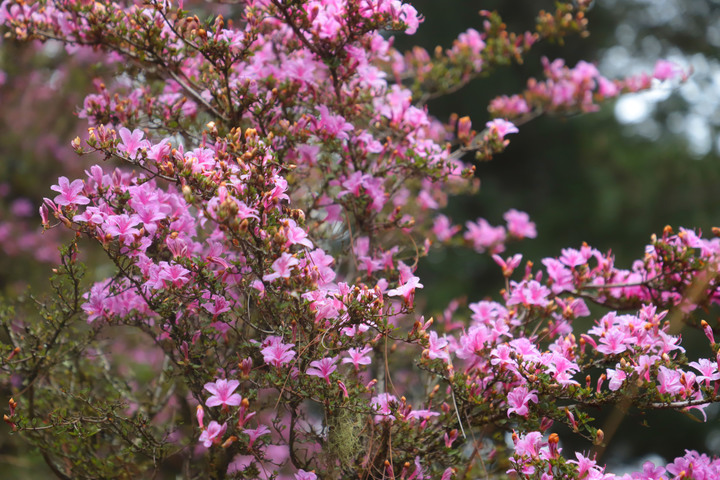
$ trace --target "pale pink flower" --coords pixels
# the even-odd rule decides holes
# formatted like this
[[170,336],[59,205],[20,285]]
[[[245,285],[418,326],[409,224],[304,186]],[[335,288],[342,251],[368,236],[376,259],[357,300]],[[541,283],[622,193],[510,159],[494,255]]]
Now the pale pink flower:
[[223,436],[227,429],[227,425],[225,422],[221,425],[217,422],[213,420],[208,426],[207,429],[203,430],[198,440],[207,448],[211,447],[214,444],[219,444],[221,441]]
[[513,209],[509,209],[503,216],[507,223],[507,227],[509,234],[519,239],[528,238],[536,238],[537,234],[535,222],[530,221],[529,214]]
[[260,425],[254,429],[244,429],[243,432],[249,436],[249,441],[248,448],[251,449],[254,443],[260,436],[268,434],[272,431],[266,426],[264,425]]
[[209,407],[221,405],[225,408],[229,406],[239,406],[243,398],[238,394],[233,392],[239,385],[239,381],[235,380],[218,379],[213,383],[206,383],[203,388],[213,395],[207,399],[206,404]]
[[329,376],[338,368],[335,364],[337,357],[327,357],[320,360],[317,360],[310,363],[310,368],[308,368],[306,372],[308,375],[320,377],[325,379],[328,385],[330,385],[330,381]]
[[313,472],[307,472],[304,470],[300,469],[295,475],[295,480],[317,480],[317,475]]
[[508,395],[507,399],[510,406],[507,411],[508,418],[513,413],[527,418],[529,411],[529,402],[537,403],[538,399],[536,390],[528,390],[528,387],[515,387]]
[[264,348],[260,351],[263,355],[265,363],[270,364],[278,368],[285,364],[290,362],[294,358],[297,353],[292,350],[293,344],[283,344],[278,337],[272,337],[271,342]]
[[151,147],[149,140],[143,140],[144,132],[136,128],[132,133],[127,128],[123,127],[118,131],[122,141],[118,146],[118,150],[127,153],[128,157],[134,159],[137,157],[137,152],[142,149],[146,149]]
[[416,276],[412,276],[403,284],[398,287],[399,288],[392,289],[387,292],[388,296],[402,296],[405,301],[409,303],[413,297],[416,288],[423,288],[423,284],[419,282],[420,278]]
[[490,134],[496,134],[500,140],[504,139],[505,135],[520,132],[517,128],[512,122],[502,119],[494,119],[494,120],[487,122],[486,126],[489,130]]
[[677,64],[673,62],[661,59],[656,62],[654,69],[653,77],[657,79],[662,81],[667,80],[672,80],[676,78],[684,78],[687,76],[682,68]]
[[373,348],[369,346],[366,346],[361,349],[352,348],[348,349],[348,357],[342,359],[340,363],[351,363],[355,366],[355,370],[359,370],[360,365],[369,365],[371,362],[371,358],[367,355]]
[[292,272],[292,267],[293,267],[299,264],[298,259],[284,251],[281,256],[273,262],[272,267],[274,273],[270,274],[265,274],[263,277],[263,281],[271,282],[279,278],[289,278]]
[[87,197],[80,195],[84,188],[84,183],[79,178],[70,183],[67,177],[61,176],[58,180],[58,185],[54,185],[49,188],[61,194],[54,198],[54,202],[58,205],[64,206],[71,205],[85,205],[91,202]]

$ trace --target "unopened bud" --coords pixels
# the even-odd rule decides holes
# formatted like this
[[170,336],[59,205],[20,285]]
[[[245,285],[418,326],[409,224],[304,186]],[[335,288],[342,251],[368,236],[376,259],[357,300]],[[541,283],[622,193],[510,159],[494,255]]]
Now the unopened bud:
[[593,440],[594,445],[602,445],[602,444],[604,440],[604,434],[603,430],[599,429],[598,429],[596,433],[594,441]]

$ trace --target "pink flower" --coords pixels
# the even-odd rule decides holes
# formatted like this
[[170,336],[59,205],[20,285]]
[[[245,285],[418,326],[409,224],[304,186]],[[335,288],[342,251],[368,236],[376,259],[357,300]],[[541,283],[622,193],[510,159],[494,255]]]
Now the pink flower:
[[537,390],[529,390],[525,387],[515,387],[508,395],[508,404],[512,406],[507,411],[508,418],[513,412],[523,417],[527,417],[529,410],[528,403],[532,401],[534,403],[538,403]]
[[211,421],[206,430],[203,430],[198,440],[207,448],[211,447],[214,444],[219,444],[221,441],[223,436],[227,429],[227,423],[219,424],[215,420]]
[[527,456],[533,458],[538,457],[542,444],[542,434],[536,431],[532,431],[521,437],[517,437],[517,441],[514,434],[513,436],[515,451],[515,455],[522,456]]
[[161,268],[158,275],[159,280],[167,281],[174,286],[178,287],[183,285],[189,281],[189,277],[188,276],[191,272],[178,264],[170,264],[167,262],[161,262],[160,265]]
[[654,69],[653,77],[657,79],[662,81],[667,80],[672,80],[679,77],[685,79],[687,76],[681,67],[677,64],[666,60],[661,59],[656,62]]
[[450,355],[447,349],[449,342],[443,335],[443,338],[439,338],[437,332],[431,331],[428,337],[428,342],[427,355],[429,359],[443,359],[446,363],[450,361]]
[[289,278],[293,267],[299,264],[298,259],[285,252],[279,258],[274,261],[271,267],[275,273],[263,275],[263,281],[271,282],[279,278]]
[[91,202],[87,197],[78,194],[83,191],[84,187],[82,180],[77,179],[70,183],[67,177],[61,176],[58,180],[58,185],[54,185],[49,188],[61,194],[54,198],[54,202],[58,205],[64,206],[71,205],[85,205]]
[[307,369],[306,374],[323,378],[325,379],[328,385],[330,385],[330,381],[329,377],[337,368],[335,364],[337,357],[327,357],[320,360],[317,360],[310,363],[310,368]]
[[501,266],[504,276],[510,277],[516,268],[520,265],[522,258],[522,254],[516,254],[504,260],[498,254],[493,254],[492,257],[495,262],[500,266]]
[[658,386],[658,391],[662,394],[667,393],[673,395],[683,392],[684,388],[681,382],[681,372],[677,370],[671,370],[661,365],[657,376]]
[[717,362],[711,361],[708,359],[702,358],[695,362],[691,362],[687,365],[699,371],[701,375],[696,377],[697,382],[701,382],[705,381],[706,386],[709,386],[711,381],[714,381],[720,379],[720,374],[718,371],[718,366]]
[[376,423],[385,420],[393,421],[396,418],[392,414],[391,404],[397,402],[397,398],[393,395],[387,393],[383,393],[375,396],[371,399],[371,406],[377,413],[374,418]]
[[233,392],[239,385],[239,381],[233,380],[218,379],[213,383],[206,383],[203,387],[213,395],[207,399],[206,404],[209,407],[221,405],[225,408],[229,406],[239,406],[243,398],[238,394]]
[[506,236],[506,232],[503,226],[493,227],[483,218],[478,218],[476,222],[466,222],[467,231],[464,235],[465,239],[473,244],[473,246],[478,253],[483,253],[487,248],[493,253],[498,253],[504,251],[504,243]]
[[297,353],[291,350],[294,344],[284,344],[281,342],[279,337],[268,337],[270,340],[270,344],[261,350],[266,364],[270,364],[278,368],[292,360]]
[[607,355],[611,355],[621,353],[627,350],[627,345],[633,342],[633,337],[625,333],[620,329],[614,327],[605,332],[603,336],[600,339],[600,344],[597,348],[597,351]]
[[535,306],[546,307],[550,302],[547,297],[551,294],[550,290],[535,280],[528,281],[524,281],[519,283],[511,282],[511,292],[510,297],[507,302],[507,306],[520,304],[526,306],[537,305]]
[[511,122],[503,119],[496,119],[486,123],[486,127],[488,128],[491,135],[497,135],[501,141],[507,134],[518,133],[519,131],[515,125]]
[[535,223],[530,221],[528,214],[514,209],[509,209],[503,216],[507,223],[507,227],[509,234],[519,239],[528,238],[535,238],[537,235],[536,227]]
[[624,382],[627,377],[627,375],[621,368],[613,369],[608,368],[606,371],[609,382],[609,389],[612,391],[616,391],[621,388]]
[[136,128],[132,133],[128,129],[123,127],[119,130],[119,134],[122,140],[117,149],[128,154],[129,157],[133,159],[137,157],[137,152],[143,148],[150,148],[151,144],[148,140],[143,140],[144,132]]
[[254,443],[260,436],[265,435],[270,433],[270,429],[264,425],[260,425],[254,429],[244,429],[243,432],[249,436],[249,440],[248,448],[251,449]]
[[120,215],[112,215],[108,217],[104,226],[105,233],[110,235],[113,237],[118,237],[124,244],[128,245],[133,242],[135,236],[139,234],[140,230],[135,227],[141,223],[135,215],[130,216],[126,214],[122,214]]
[[295,480],[317,480],[317,475],[313,472],[307,472],[301,469],[295,474]]
[[423,288],[423,284],[419,283],[419,277],[415,276],[411,276],[406,282],[397,288],[392,289],[387,292],[388,296],[402,296],[404,300],[408,303],[410,303],[413,296],[416,288]]
[[327,106],[322,105],[317,108],[320,112],[320,119],[315,119],[315,128],[318,130],[323,131],[326,135],[340,139],[347,140],[349,137],[347,132],[352,131],[354,128],[352,124],[348,123],[342,115],[335,115],[330,112]]
[[444,242],[450,240],[456,233],[460,231],[461,227],[458,225],[452,225],[449,218],[446,216],[441,214],[435,218],[433,228],[433,232],[437,238],[439,242]]
[[371,358],[367,354],[373,349],[369,345],[359,350],[354,348],[348,349],[348,357],[342,359],[340,363],[351,363],[355,366],[355,370],[359,370],[359,365],[369,365],[371,362]]

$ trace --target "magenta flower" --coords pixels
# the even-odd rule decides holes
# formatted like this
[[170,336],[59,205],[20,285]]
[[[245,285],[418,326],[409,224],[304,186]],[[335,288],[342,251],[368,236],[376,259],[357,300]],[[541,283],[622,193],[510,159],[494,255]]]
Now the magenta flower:
[[270,433],[270,429],[264,425],[260,425],[254,429],[244,429],[243,432],[249,436],[249,440],[248,448],[251,449],[254,443],[260,436],[265,435]]
[[351,363],[355,366],[355,370],[359,370],[360,365],[369,365],[371,362],[371,358],[367,354],[373,349],[369,345],[359,350],[354,348],[348,349],[348,357],[342,359],[340,363]]
[[284,344],[281,342],[279,337],[268,337],[272,338],[267,346],[261,350],[266,364],[270,364],[278,368],[285,364],[290,362],[295,356],[296,352],[292,351],[293,344]]
[[310,368],[307,369],[306,374],[323,378],[325,379],[328,385],[330,385],[330,381],[329,376],[338,368],[335,364],[337,357],[327,357],[320,360],[317,360],[310,363]]
[[328,136],[345,140],[349,139],[348,133],[354,129],[353,125],[347,122],[343,116],[339,115],[335,115],[330,112],[327,106],[322,105],[317,108],[320,112],[320,119],[315,119],[315,128],[319,131],[323,131]]
[[271,282],[278,278],[289,278],[292,272],[292,267],[298,265],[299,261],[293,256],[285,252],[279,258],[274,261],[271,267],[275,273],[263,275],[263,281]]
[[519,436],[515,441],[515,435],[513,435],[515,454],[519,456],[527,456],[533,458],[537,458],[540,452],[542,445],[542,434],[536,431],[532,431],[523,436]]
[[[162,281],[167,281],[174,286],[178,287],[188,282],[189,278],[188,276],[191,272],[178,264],[170,264],[167,262],[161,262],[160,265],[161,268],[158,274],[158,279]],[[168,285],[165,282],[164,285]]]
[[503,216],[507,223],[507,227],[509,234],[519,239],[528,238],[536,238],[537,234],[535,222],[530,221],[529,214],[513,209],[509,209]]
[[219,444],[223,436],[227,429],[227,423],[219,424],[215,420],[211,421],[206,430],[203,430],[198,440],[207,448],[211,447],[214,444]]
[[395,417],[392,413],[391,405],[397,401],[397,398],[393,395],[387,393],[383,393],[375,396],[371,399],[371,407],[375,410],[376,414],[374,418],[375,423],[385,420],[395,421]]
[[467,230],[464,235],[465,240],[471,243],[478,253],[484,253],[487,248],[493,253],[498,253],[504,250],[504,244],[506,237],[506,232],[503,226],[493,227],[483,218],[478,218],[476,222],[466,222]]
[[105,233],[118,238],[126,245],[128,245],[134,241],[136,234],[137,236],[140,232],[139,228],[134,228],[142,222],[134,215],[130,216],[126,214],[119,215],[112,215],[108,217],[104,226]]
[[612,328],[603,333],[605,334],[600,338],[600,345],[597,346],[597,351],[607,355],[611,355],[621,353],[627,350],[627,345],[633,342],[633,338],[631,335],[627,334],[618,328]]
[[203,387],[213,395],[207,399],[205,403],[208,407],[212,407],[222,405],[224,409],[230,406],[239,406],[243,398],[238,394],[233,392],[239,385],[239,381],[235,380],[218,379],[213,383],[206,383]]
[[70,183],[67,177],[61,176],[58,180],[58,185],[54,185],[49,188],[54,191],[61,193],[53,199],[57,205],[65,206],[70,205],[85,205],[91,202],[87,197],[80,195],[84,188],[84,183],[79,178]]
[[203,303],[202,306],[205,309],[215,317],[220,314],[231,310],[230,303],[223,297],[217,295],[213,295],[209,298],[212,302]]
[[535,306],[545,307],[551,302],[547,297],[551,294],[550,290],[535,280],[528,281],[524,281],[519,283],[511,282],[511,292],[510,297],[507,302],[507,306],[520,304],[526,306],[537,305]]
[[140,129],[136,129],[131,133],[128,129],[123,127],[119,130],[119,134],[122,140],[117,149],[128,154],[129,157],[133,159],[137,157],[137,152],[143,148],[150,148],[151,144],[148,140],[143,140],[144,134]]
[[456,233],[460,231],[461,227],[458,225],[452,225],[450,219],[446,216],[441,214],[436,217],[434,221],[433,228],[433,232],[439,241],[442,242],[449,241]]
[[626,372],[619,368],[614,369],[606,368],[606,375],[609,382],[609,389],[612,391],[616,391],[621,388],[623,384],[627,377]]
[[447,349],[449,344],[448,340],[445,337],[439,338],[437,332],[431,331],[428,337],[428,347],[426,351],[429,359],[441,359],[447,363],[450,361],[450,356]]
[[507,411],[508,418],[513,413],[527,418],[529,411],[528,402],[538,403],[538,399],[536,390],[529,390],[524,386],[515,388],[507,395],[508,403],[511,407]]
[[677,370],[671,370],[663,366],[660,366],[657,378],[658,384],[658,390],[660,394],[668,393],[672,395],[682,392],[684,388],[681,382],[681,371]]
[[702,358],[695,362],[691,362],[687,365],[699,371],[701,375],[698,375],[696,379],[698,383],[705,381],[706,386],[709,386],[711,381],[714,381],[720,379],[720,373],[718,373],[718,366],[717,362],[711,361],[708,359]]

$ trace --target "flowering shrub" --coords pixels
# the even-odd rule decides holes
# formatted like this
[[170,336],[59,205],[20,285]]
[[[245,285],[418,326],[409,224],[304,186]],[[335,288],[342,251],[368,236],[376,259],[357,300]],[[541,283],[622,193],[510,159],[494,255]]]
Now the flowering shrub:
[[[0,20],[16,40],[59,41],[74,55],[96,55],[117,72],[85,97],[78,115],[89,123],[88,136],[72,141],[73,150],[89,159],[83,178],[60,177],[40,210],[44,228],[72,231],[54,278],[51,301],[5,308],[1,370],[13,388],[5,423],[37,448],[58,478],[136,478],[163,474],[197,478],[396,478],[400,479],[497,477],[590,479],[614,478],[587,453],[565,460],[552,424],[561,423],[599,446],[607,440],[590,415],[601,405],[630,404],[640,409],[702,409],[717,400],[720,358],[712,327],[693,313],[719,301],[720,240],[690,230],[665,228],[629,270],[616,266],[613,257],[586,245],[566,249],[536,266],[518,256],[502,257],[507,242],[538,235],[527,213],[509,210],[501,227],[481,218],[461,228],[439,212],[450,194],[473,189],[474,171],[465,154],[486,160],[503,151],[522,123],[541,113],[593,112],[602,100],[686,75],[675,66],[660,62],[652,75],[609,81],[587,62],[568,68],[562,60],[544,61],[546,80],[529,79],[526,91],[490,102],[491,118],[478,133],[467,116],[444,123],[428,114],[426,102],[512,61],[520,61],[537,42],[586,33],[585,2],[559,2],[555,12],[540,12],[534,31],[510,33],[497,13],[482,11],[482,29],[465,31],[448,50],[397,52],[389,32],[414,33],[422,19],[411,5],[394,0],[253,0],[202,19],[171,2],[41,1],[3,0]],[[453,308],[442,323],[416,313],[415,294],[425,286],[415,272],[418,260],[436,246],[464,244],[495,259],[507,286],[495,299],[470,303],[468,312]],[[715,478],[719,461],[690,451],[666,467],[649,465],[626,478]],[[679,334],[682,323],[704,329],[710,345],[697,362],[686,358]],[[77,254],[99,245],[113,270],[88,280]],[[591,316],[593,327],[585,331],[575,319]]]

